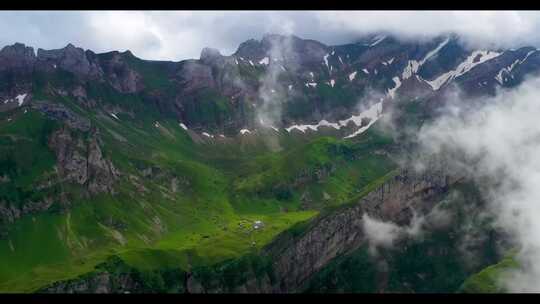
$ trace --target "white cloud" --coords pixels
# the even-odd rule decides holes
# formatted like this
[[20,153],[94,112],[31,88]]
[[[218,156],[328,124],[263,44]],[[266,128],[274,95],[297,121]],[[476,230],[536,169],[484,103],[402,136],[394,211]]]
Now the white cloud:
[[513,91],[501,91],[496,97],[473,101],[467,99],[466,104],[476,103],[478,107],[466,110],[462,107],[454,107],[446,115],[432,123],[422,127],[418,138],[425,152],[446,155],[448,163],[468,174],[478,183],[485,199],[490,205],[490,209],[497,217],[497,225],[507,230],[519,246],[517,258],[524,267],[521,271],[513,272],[505,283],[511,291],[522,292],[540,292],[540,128],[537,121],[540,116],[540,78],[527,81]]
[[364,214],[362,219],[364,232],[369,240],[370,241],[370,245],[374,246],[391,247],[396,239],[400,236],[401,232],[401,228],[395,224],[390,222],[385,222],[377,220],[372,218],[366,214]]
[[391,31],[406,37],[429,37],[450,31],[463,35],[465,41],[475,46],[488,44],[493,46],[516,47],[523,44],[538,45],[540,26],[540,12],[514,11],[302,11],[95,11],[78,12],[74,11],[59,12],[41,11],[2,11],[0,15],[0,44],[5,45],[19,41],[35,47],[48,48],[60,48],[70,43],[99,52],[130,49],[137,56],[147,59],[179,60],[198,57],[203,47],[214,47],[226,54],[234,52],[240,43],[251,38],[259,39],[266,33],[294,34],[300,37],[319,40],[327,44],[339,44],[351,42],[366,33],[376,31]]
[[425,218],[414,213],[410,223],[408,226],[399,226],[392,222],[385,222],[371,217],[367,214],[363,214],[362,218],[363,224],[363,230],[369,242],[369,250],[371,254],[376,255],[378,247],[387,248],[391,248],[400,237],[421,237],[423,232],[422,227],[425,222]]

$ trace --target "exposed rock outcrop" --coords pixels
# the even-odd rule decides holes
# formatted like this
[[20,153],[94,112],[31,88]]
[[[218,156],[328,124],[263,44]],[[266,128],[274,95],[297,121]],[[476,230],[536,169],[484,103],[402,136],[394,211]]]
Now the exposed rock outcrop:
[[56,103],[44,102],[36,102],[32,103],[32,107],[37,110],[41,112],[51,119],[59,121],[67,124],[70,128],[82,131],[83,132],[89,132],[91,125],[89,119],[80,116],[75,113],[61,104]]
[[37,58],[41,63],[56,66],[71,72],[77,76],[83,78],[97,78],[104,74],[103,72],[97,63],[89,61],[86,53],[82,48],[78,48],[71,44],[68,44],[65,48],[52,50],[37,49]]
[[122,293],[131,290],[136,290],[140,288],[139,284],[133,279],[132,275],[128,274],[112,275],[107,272],[102,272],[85,280],[69,281],[61,282],[52,286],[44,291],[46,293],[96,293],[100,294],[107,293]]
[[13,45],[5,46],[0,52],[0,71],[11,69],[19,69],[29,73],[32,69],[32,66],[36,60],[36,56],[32,47],[28,47],[21,43],[16,43]]
[[102,154],[99,142],[99,133],[94,129],[87,140],[74,136],[69,128],[63,127],[53,133],[49,141],[49,145],[56,155],[57,159],[57,167],[59,175],[64,181],[70,182],[86,186],[90,194],[95,194],[105,192],[114,193],[113,184],[120,174],[110,160],[104,158]]
[[11,224],[25,215],[46,211],[53,205],[54,201],[52,197],[48,196],[43,198],[42,200],[30,201],[26,202],[21,206],[16,205],[12,203],[2,200],[0,200],[0,239],[1,239],[8,233],[2,229],[4,225]]

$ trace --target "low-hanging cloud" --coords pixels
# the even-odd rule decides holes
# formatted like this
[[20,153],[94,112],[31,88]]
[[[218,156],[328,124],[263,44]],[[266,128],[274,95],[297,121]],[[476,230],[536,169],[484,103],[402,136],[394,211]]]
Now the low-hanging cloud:
[[[540,115],[540,79],[529,79],[516,89],[501,91],[494,97],[474,101],[475,107],[450,106],[446,114],[432,122],[424,125],[418,135],[418,140],[423,153],[438,155],[443,155],[449,164],[472,178],[478,186],[492,214],[496,215],[496,225],[510,234],[518,249],[516,258],[523,267],[513,271],[506,277],[503,283],[511,292],[540,292],[540,127],[537,120]],[[459,104],[470,103],[470,100],[461,100]]]
[[0,15],[0,26],[4,29],[0,34],[0,45],[22,42],[31,46],[49,49],[63,47],[69,43],[98,52],[128,49],[141,58],[159,60],[178,60],[197,58],[204,47],[219,48],[225,55],[234,52],[240,43],[251,38],[260,39],[265,33],[294,34],[303,38],[318,40],[327,44],[338,44],[349,43],[368,33],[378,31],[394,33],[404,38],[427,38],[450,32],[460,34],[471,47],[518,47],[522,45],[538,45],[540,39],[537,34],[540,30],[540,12],[528,11],[84,11],[55,12],[47,11],[2,11]]
[[424,234],[423,226],[426,220],[426,216],[420,216],[415,213],[408,226],[399,226],[395,223],[382,221],[372,217],[365,213],[362,218],[363,224],[363,230],[368,241],[369,245],[369,252],[373,255],[377,255],[377,248],[392,248],[397,240],[403,237],[410,237],[415,238],[420,237]]

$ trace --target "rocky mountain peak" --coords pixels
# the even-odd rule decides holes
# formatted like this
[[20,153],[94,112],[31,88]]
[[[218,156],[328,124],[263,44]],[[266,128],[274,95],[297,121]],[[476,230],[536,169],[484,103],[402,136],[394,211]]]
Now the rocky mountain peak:
[[255,58],[263,56],[265,54],[265,50],[262,45],[261,42],[255,39],[250,39],[240,44],[237,50],[234,54],[234,55],[238,57],[249,58]]
[[201,52],[200,59],[202,61],[208,61],[222,56],[219,50],[218,50],[214,48],[205,47]]
[[37,57],[39,61],[51,64],[58,66],[66,70],[71,72],[80,77],[85,77],[99,75],[100,73],[99,67],[89,61],[86,52],[81,48],[77,47],[70,43],[65,48],[49,50],[39,49]]
[[33,47],[27,46],[26,45],[22,43],[17,42],[12,45],[5,46],[0,52],[0,54],[4,55],[13,54],[22,55],[30,57],[35,57],[35,55]]
[[34,49],[22,43],[16,43],[12,45],[6,46],[0,50],[0,69],[3,69],[17,67],[27,67],[31,66],[36,59]]
[[126,50],[126,51],[122,53],[123,55],[127,57],[131,57],[136,58],[136,57],[130,50]]

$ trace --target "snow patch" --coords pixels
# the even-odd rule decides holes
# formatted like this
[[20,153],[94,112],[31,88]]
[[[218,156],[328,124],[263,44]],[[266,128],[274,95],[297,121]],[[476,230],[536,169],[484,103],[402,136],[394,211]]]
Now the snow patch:
[[[356,131],[349,135],[344,137],[344,139],[352,138],[361,134],[367,130],[374,123],[382,116],[382,107],[383,103],[382,101],[373,105],[367,110],[363,112],[359,115],[353,118],[352,118],[356,125],[359,126],[359,121],[360,122],[362,118],[370,118],[370,122],[367,125],[360,128]],[[340,120],[340,124],[342,123]]]
[[259,65],[260,64],[268,65],[269,63],[269,59],[268,57],[264,57],[263,59],[259,61]]
[[417,72],[422,65],[429,60],[434,56],[449,42],[449,37],[442,42],[434,49],[426,54],[423,59],[419,61],[413,60],[409,60],[407,64],[407,65],[402,73],[402,79],[407,79]]
[[313,82],[308,83],[304,84],[307,86],[305,87],[316,87],[317,85],[317,83]]
[[353,115],[349,118],[348,119],[339,121],[340,126],[345,126],[350,122],[352,121],[357,127],[361,126],[361,122],[362,118],[368,117],[370,118],[377,117],[378,113],[382,111],[382,101],[380,101],[380,102],[373,105],[369,108],[358,115]]
[[[455,70],[449,71],[441,75],[435,79],[431,81],[426,81],[434,90],[438,90],[442,86],[450,81],[463,75],[478,65],[501,55],[502,54],[497,52],[491,51],[481,50],[477,50],[472,53],[466,60],[458,65]],[[475,62],[473,61],[479,56],[479,60]]]
[[184,130],[188,130],[187,126],[185,124],[181,123],[179,123],[180,127],[184,129]]
[[291,132],[294,128],[295,129],[299,130],[304,133],[309,129],[313,130],[314,131],[318,131],[318,128],[322,126],[328,126],[332,127],[336,129],[340,129],[340,128],[339,124],[335,123],[331,123],[325,120],[321,120],[321,121],[314,125],[294,125],[287,128],[286,129],[287,132]]
[[241,128],[240,133],[243,135],[247,133],[251,133],[251,131],[247,129],[242,129]]
[[364,68],[365,69],[362,69],[363,72],[367,74],[369,74],[369,71],[368,70]]
[[536,51],[534,50],[529,52],[528,52],[524,58],[525,59],[519,60],[520,59],[517,60],[509,66],[502,69],[499,72],[495,77],[496,80],[502,85],[504,81],[503,77],[503,73],[504,73],[511,76],[513,79],[513,76],[509,74],[511,74],[511,72],[516,65],[521,64],[526,61],[529,56]]
[[331,79],[330,82],[331,87],[334,87],[335,83],[335,80],[333,79]]
[[327,67],[328,69],[329,67],[328,60],[329,54],[327,54],[323,57],[324,63]]
[[355,71],[348,75],[349,81],[351,81],[355,79],[357,72],[358,71]]
[[25,99],[28,94],[26,93],[18,95],[15,98],[11,99],[6,99],[4,102],[4,104],[6,104],[10,102],[15,101],[17,102],[19,107],[23,104]]
[[17,100],[17,101],[20,107],[22,105],[27,95],[27,93],[25,93],[17,96],[16,97],[15,99]]
[[249,61],[250,65],[253,66],[254,66],[254,64],[250,59]]
[[372,47],[378,44],[383,41],[386,37],[387,36],[382,35],[384,36],[379,36],[375,37],[374,41],[375,39],[375,41],[368,46]]
[[509,66],[502,69],[499,72],[495,77],[495,78],[501,85],[504,83],[503,74],[504,73],[508,75],[510,75],[510,74],[512,70],[516,65],[520,63],[520,60],[517,60]]
[[206,132],[202,132],[202,135],[207,136],[205,137],[213,138],[214,136]]
[[115,113],[110,113],[111,116],[117,120],[119,120],[119,119]]
[[293,125],[284,129],[288,132],[291,132],[294,128],[304,133],[308,130],[318,131],[319,127],[323,126],[332,127],[338,130],[345,126],[352,121],[357,127],[361,126],[361,122],[363,118],[369,118],[371,119],[369,123],[345,138],[350,138],[356,136],[360,134],[369,128],[382,114],[382,98],[381,101],[373,105],[368,109],[358,115],[353,115],[349,118],[345,120],[342,120],[336,123],[331,123],[326,120],[322,120],[316,124],[312,125]]

